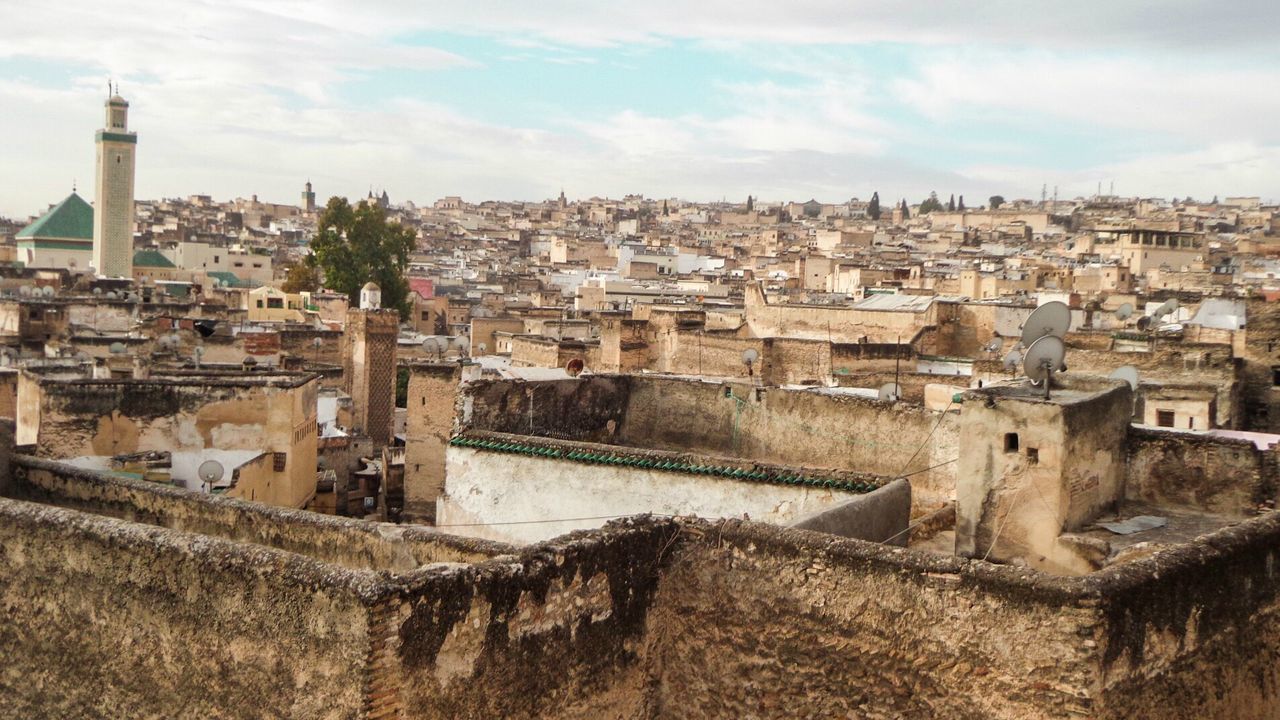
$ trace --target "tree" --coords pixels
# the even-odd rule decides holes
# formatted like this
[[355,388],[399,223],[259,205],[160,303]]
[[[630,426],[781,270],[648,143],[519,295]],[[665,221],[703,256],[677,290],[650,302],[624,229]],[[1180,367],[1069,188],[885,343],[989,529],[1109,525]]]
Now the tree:
[[753,211],[754,207],[754,200],[752,196],[748,195],[746,207],[747,212]]
[[1219,200],[1217,195],[1214,195],[1211,204],[1215,206],[1219,204]]
[[943,206],[939,200],[935,191],[930,193],[930,195],[926,200],[922,202],[919,208],[919,213],[923,215],[935,211],[939,211],[943,209]]
[[991,210],[995,210],[1005,203],[1005,199],[1001,195],[996,195],[989,198],[989,206]]
[[950,212],[955,212],[957,208],[956,203],[955,195],[951,194],[948,202],[947,209]]
[[910,213],[907,205],[904,198],[900,202],[900,208],[903,222],[910,218]]
[[873,192],[873,195],[868,204],[866,213],[868,217],[873,220],[878,220],[881,215],[880,200],[877,192]]
[[961,196],[960,194],[957,205],[957,210],[962,212],[966,210],[962,194]]
[[663,203],[662,214],[664,217],[669,216],[668,201],[664,198]]
[[377,204],[363,201],[353,207],[345,198],[332,197],[319,217],[316,234],[311,242],[315,266],[323,272],[325,287],[347,295],[353,304],[358,302],[360,289],[371,280],[380,287],[383,307],[398,309],[403,317],[407,317],[409,287],[404,275],[410,252],[416,247],[416,233],[411,229],[387,220],[385,210]]
[[308,256],[307,260],[293,264],[288,269],[285,281],[282,285],[282,290],[287,293],[313,292],[319,289],[320,285],[317,278],[315,269],[310,263],[312,257]]

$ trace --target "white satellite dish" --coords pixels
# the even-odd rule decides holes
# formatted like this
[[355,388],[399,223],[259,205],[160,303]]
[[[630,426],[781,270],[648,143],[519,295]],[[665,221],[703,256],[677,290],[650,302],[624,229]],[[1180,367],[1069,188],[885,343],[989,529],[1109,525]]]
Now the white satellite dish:
[[1131,317],[1134,311],[1134,306],[1130,303],[1125,302],[1116,309],[1114,314],[1116,319],[1123,321]]
[[21,285],[18,290],[19,295],[23,297],[27,297],[31,296],[32,292],[32,288],[27,285]]
[[117,298],[117,294],[113,291],[108,291],[105,295],[106,299],[113,300]]
[[1027,350],[1023,359],[1024,371],[1027,377],[1037,386],[1043,385],[1045,389],[1045,398],[1048,399],[1053,373],[1065,371],[1065,345],[1061,338],[1054,335],[1044,335],[1033,343]]
[[896,402],[901,397],[901,387],[896,383],[887,383],[879,388],[878,395],[878,400],[886,402]]
[[1108,377],[1114,379],[1125,380],[1130,386],[1132,390],[1137,390],[1139,382],[1139,373],[1136,367],[1129,365],[1125,365],[1112,372]]
[[485,343],[480,343],[478,346],[479,352],[483,353],[487,351],[487,344]]
[[126,347],[123,343],[119,342],[112,342],[109,347],[109,352],[113,354],[122,354],[126,351]]
[[39,290],[44,297],[53,297],[55,294],[55,289],[51,286],[45,286]]
[[198,476],[202,483],[210,487],[216,483],[221,481],[224,475],[224,468],[222,464],[216,460],[209,459],[203,462],[199,465],[197,472]]
[[101,287],[95,287],[92,292],[94,296],[100,296],[104,293]]
[[747,348],[742,354],[742,362],[747,365],[753,364],[758,358],[758,352],[752,348]]
[[1178,309],[1179,305],[1177,299],[1169,299],[1157,308],[1152,314],[1152,318],[1159,318],[1173,313]]
[[1015,348],[1008,353],[1003,360],[1003,365],[1007,371],[1014,372],[1022,361],[1022,352]]
[[1057,301],[1051,301],[1037,308],[1027,319],[1023,325],[1021,339],[1022,344],[1029,349],[1035,341],[1045,336],[1064,337],[1070,325],[1071,315],[1070,308],[1064,303]]
[[984,346],[985,350],[990,353],[994,353],[999,352],[1003,345],[1003,339],[999,337],[995,337]]

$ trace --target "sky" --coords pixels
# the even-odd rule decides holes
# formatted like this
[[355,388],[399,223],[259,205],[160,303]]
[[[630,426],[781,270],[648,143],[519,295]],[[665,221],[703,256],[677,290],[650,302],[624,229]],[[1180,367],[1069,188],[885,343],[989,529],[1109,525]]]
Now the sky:
[[1044,187],[1066,198],[1097,192],[1172,198],[1280,194],[1280,45],[1273,40],[1280,4],[1272,0],[1224,2],[1107,0],[904,3],[888,0],[802,1],[716,0],[615,3],[593,0],[426,2],[420,0],[302,1],[0,0],[0,136],[0,214],[24,219],[63,199],[72,188],[93,199],[94,131],[101,127],[109,78],[130,103],[130,128],[138,133],[137,198],[180,197],[196,193],[294,203],[308,178],[320,199],[386,190],[393,202],[428,203],[449,194],[471,201],[611,197],[632,193],[693,200],[844,201],[878,191],[883,201],[963,194],[971,207],[993,194],[1038,199]]

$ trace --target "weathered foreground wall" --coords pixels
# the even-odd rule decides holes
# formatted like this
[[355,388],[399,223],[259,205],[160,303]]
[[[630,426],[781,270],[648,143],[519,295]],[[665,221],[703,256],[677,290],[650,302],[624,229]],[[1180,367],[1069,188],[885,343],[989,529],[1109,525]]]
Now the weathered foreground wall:
[[[1273,718],[1280,699],[1280,513],[1263,516],[1145,558],[1072,579],[750,522],[631,519],[469,564],[441,563],[385,572],[351,569],[281,550],[10,499],[0,499],[0,638],[0,717],[432,718],[785,718],[798,717],[933,718]],[[121,486],[82,506],[112,510],[112,503],[144,507],[146,487]],[[24,461],[14,483],[58,470]],[[48,500],[77,497],[70,487],[46,492]],[[183,516],[172,506],[150,515],[153,520]]]
[[7,499],[0,499],[0,604],[6,622],[0,623],[0,716],[8,718],[198,718],[221,717],[298,718],[358,718],[365,697],[360,679],[368,651],[366,614],[359,597],[363,576],[296,555]]

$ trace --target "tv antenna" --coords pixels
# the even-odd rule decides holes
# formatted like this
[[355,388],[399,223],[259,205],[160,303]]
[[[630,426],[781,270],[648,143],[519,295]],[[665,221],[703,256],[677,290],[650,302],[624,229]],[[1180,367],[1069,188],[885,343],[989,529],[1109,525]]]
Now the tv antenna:
[[1034,386],[1040,387],[1043,383],[1044,391],[1044,399],[1049,399],[1053,373],[1065,371],[1065,344],[1059,336],[1047,334],[1034,341],[1028,348],[1023,359],[1025,373]]
[[1055,336],[1061,339],[1069,329],[1071,318],[1070,308],[1065,304],[1059,301],[1051,301],[1035,309],[1023,324],[1021,338],[1022,345],[1029,350],[1036,341],[1045,336]]
[[878,393],[878,398],[880,401],[893,403],[899,401],[901,394],[901,387],[896,383],[887,383],[880,387]]
[[211,491],[216,483],[221,481],[224,475],[224,469],[222,464],[216,460],[211,459],[202,462],[198,468],[197,473],[200,480],[206,491]]
[[1114,379],[1123,380],[1127,382],[1132,390],[1137,390],[1139,382],[1139,373],[1136,367],[1132,365],[1125,365],[1110,373],[1109,378]]

